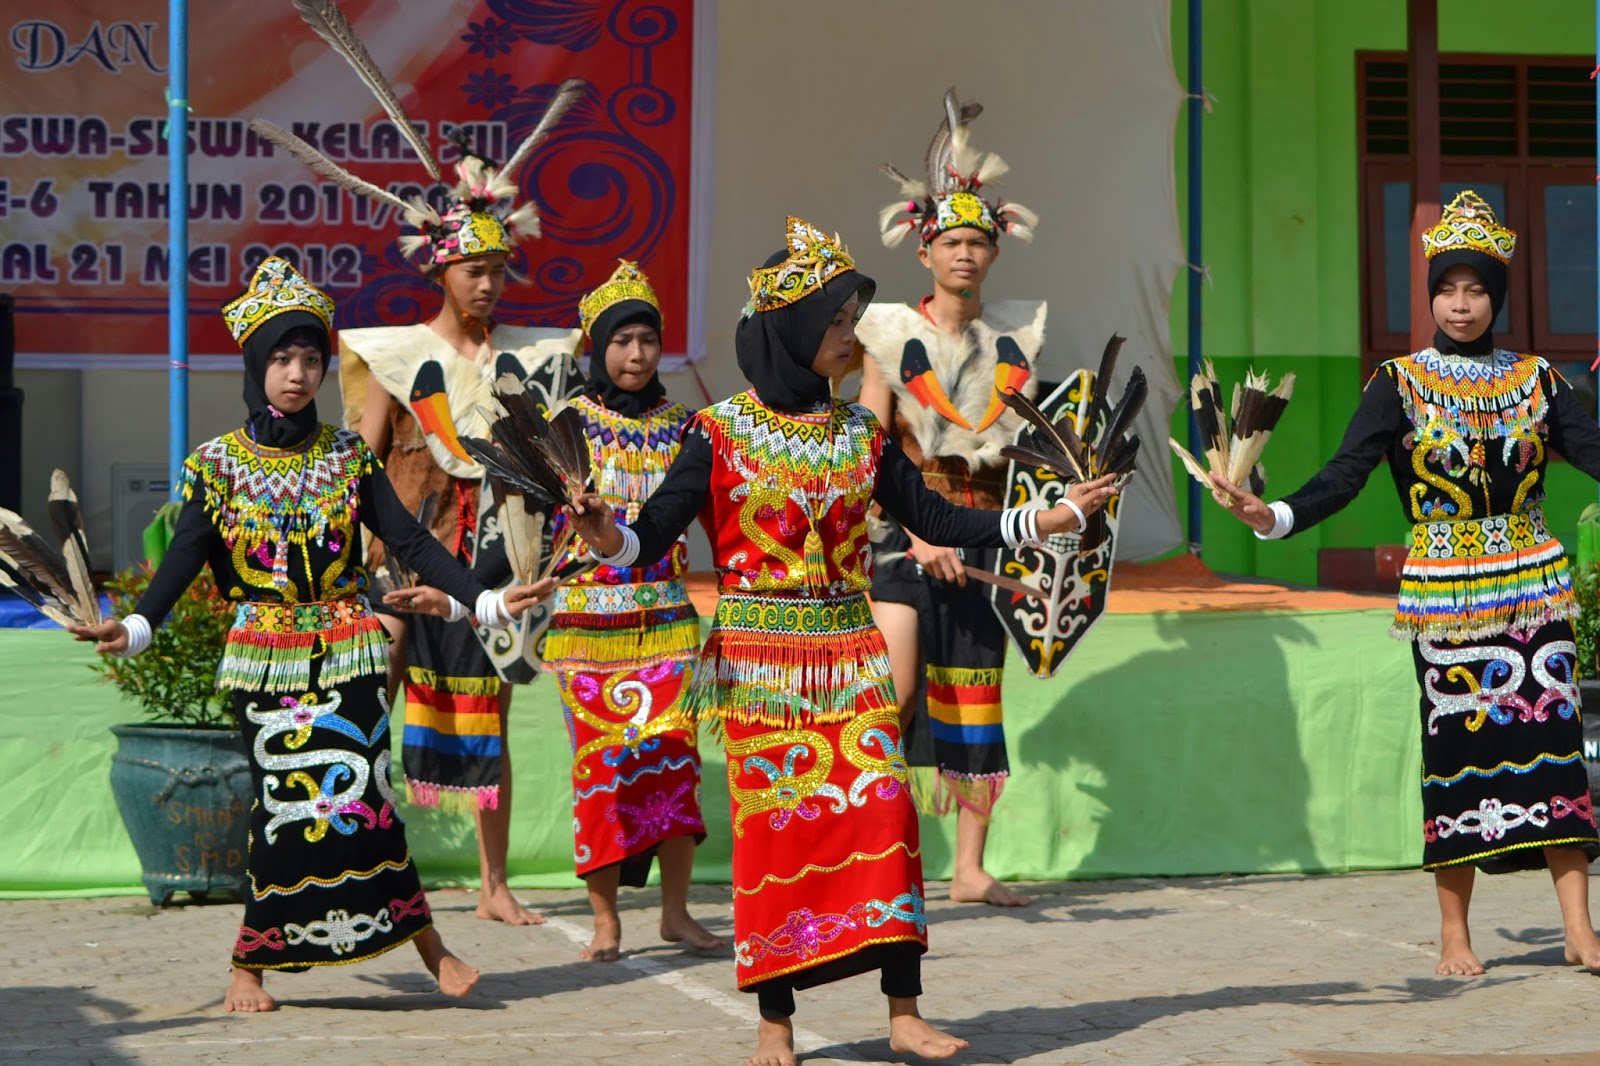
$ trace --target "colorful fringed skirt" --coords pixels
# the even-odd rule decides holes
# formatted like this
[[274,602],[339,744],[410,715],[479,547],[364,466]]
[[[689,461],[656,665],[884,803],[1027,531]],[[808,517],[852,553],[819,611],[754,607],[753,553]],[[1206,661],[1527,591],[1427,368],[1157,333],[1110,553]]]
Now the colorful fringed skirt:
[[910,795],[886,650],[863,596],[828,599],[773,598],[723,592],[690,702],[703,714],[716,719],[725,744],[733,830],[733,887],[737,984],[743,989],[782,976],[799,989],[881,966],[875,946],[909,941],[926,951],[927,938],[917,817]]
[[[702,842],[706,834],[700,806],[700,765],[695,722],[684,710],[700,635],[700,622],[679,580],[633,585],[568,586],[558,592],[558,606],[545,642],[546,668],[557,674],[572,751],[574,862],[579,877],[621,863],[621,884],[643,886],[656,850],[666,840],[690,834]],[[609,605],[619,608],[613,615],[591,610]]]
[[1395,635],[1411,640],[1421,696],[1424,869],[1471,863],[1489,872],[1545,866],[1544,846],[1579,847],[1595,858],[1600,847],[1582,754],[1582,723],[1576,673],[1577,652],[1570,619],[1575,613],[1565,556],[1537,509],[1528,513],[1415,525],[1394,626]]
[[[247,867],[249,890],[232,964],[249,969],[293,970],[358,962],[403,944],[430,927],[430,912],[408,848],[390,780],[390,714],[384,690],[383,629],[360,599],[327,604],[294,605],[242,604],[239,612],[246,625],[229,633],[228,654],[234,657],[228,682],[251,759],[253,803]],[[253,682],[241,672],[246,647],[255,649]],[[338,619],[334,628],[310,628],[317,617]]]

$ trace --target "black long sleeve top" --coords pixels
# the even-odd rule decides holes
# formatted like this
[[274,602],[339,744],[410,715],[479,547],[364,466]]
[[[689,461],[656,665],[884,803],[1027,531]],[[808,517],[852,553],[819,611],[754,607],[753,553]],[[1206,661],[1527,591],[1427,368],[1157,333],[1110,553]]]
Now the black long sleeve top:
[[1382,364],[1369,381],[1338,449],[1328,463],[1300,488],[1282,499],[1294,513],[1292,532],[1301,532],[1345,508],[1359,493],[1379,461],[1387,458],[1402,507],[1409,522],[1453,521],[1529,511],[1545,497],[1544,470],[1552,449],[1590,476],[1600,478],[1600,429],[1583,408],[1570,384],[1541,358],[1496,351],[1491,357],[1442,356],[1432,349]]
[[[872,495],[888,514],[925,541],[935,545],[980,548],[1002,546],[1002,512],[958,507],[927,487],[918,469],[895,443],[885,439]],[[633,566],[647,566],[660,559],[705,506],[710,495],[715,457],[713,447],[703,429],[693,425],[684,435],[682,447],[659,489],[651,495],[631,527],[640,542]],[[715,516],[707,516],[707,529],[715,528]],[[723,570],[727,560],[717,559],[717,567]]]
[[[184,501],[168,551],[135,610],[154,626],[160,623],[203,566],[210,563],[219,588],[230,600],[305,603],[366,592],[368,577],[361,565],[357,519],[418,573],[422,580],[471,607],[484,587],[404,508],[377,460],[355,434],[325,426],[319,436],[300,452],[257,451],[240,430],[206,443],[185,463]],[[280,540],[285,546],[282,588],[273,581],[273,568]],[[285,538],[266,518],[270,512],[295,531]]]

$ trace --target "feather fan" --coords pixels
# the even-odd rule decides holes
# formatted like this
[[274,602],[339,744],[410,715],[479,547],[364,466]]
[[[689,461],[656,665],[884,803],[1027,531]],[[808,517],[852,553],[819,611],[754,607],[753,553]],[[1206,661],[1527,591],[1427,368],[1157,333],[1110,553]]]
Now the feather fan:
[[1204,465],[1173,438],[1168,443],[1193,478],[1207,488],[1219,503],[1227,503],[1227,495],[1213,486],[1208,473],[1215,472],[1258,497],[1265,489],[1265,473],[1259,459],[1293,393],[1295,375],[1285,374],[1274,389],[1267,375],[1248,370],[1244,383],[1235,385],[1228,409],[1222,406],[1222,391],[1213,365],[1209,360],[1191,382],[1190,395],[1191,408],[1197,427],[1205,461]]
[[[1115,474],[1119,488],[1135,471],[1140,438],[1130,431],[1148,396],[1148,383],[1142,368],[1135,367],[1123,392],[1114,407],[1109,403],[1109,385],[1124,338],[1113,334],[1103,351],[1100,367],[1090,383],[1091,393],[1082,425],[1085,435],[1080,437],[1074,415],[1069,413],[1052,424],[1040,409],[1018,391],[1002,393],[1002,400],[1030,424],[1031,432],[1025,432],[1019,442],[1002,448],[1001,455],[1007,459],[1050,470],[1073,484]],[[1082,550],[1092,550],[1102,543],[1108,531],[1104,510],[1093,514],[1081,535]]]
[[[392,553],[386,551],[383,563],[371,574],[376,594],[380,599],[389,592],[416,587],[419,583],[417,574],[408,564]],[[414,516],[418,525],[426,532],[430,532],[437,513],[439,493],[427,493],[420,501]]]
[[548,421],[540,412],[538,398],[511,374],[503,374],[495,381],[494,395],[504,413],[490,422],[490,440],[461,436],[461,445],[492,474],[543,505],[569,505],[573,497],[583,491],[589,479],[589,451],[582,417],[574,408],[565,408]]
[[333,50],[346,60],[372,92],[433,179],[437,182],[442,176],[430,150],[410,122],[395,92],[362,43],[346,17],[331,0],[293,0],[293,6],[308,26],[328,43]]
[[85,624],[96,625],[101,621],[98,597],[94,588],[90,570],[87,542],[78,500],[64,471],[55,468],[52,473],[48,508],[50,520],[62,545],[62,554],[80,614],[88,620]]
[[89,573],[86,544],[77,501],[62,471],[54,471],[49,508],[52,520],[66,545],[60,552],[16,513],[0,508],[0,584],[13,588],[34,607],[59,624],[97,625],[101,620],[99,604]]

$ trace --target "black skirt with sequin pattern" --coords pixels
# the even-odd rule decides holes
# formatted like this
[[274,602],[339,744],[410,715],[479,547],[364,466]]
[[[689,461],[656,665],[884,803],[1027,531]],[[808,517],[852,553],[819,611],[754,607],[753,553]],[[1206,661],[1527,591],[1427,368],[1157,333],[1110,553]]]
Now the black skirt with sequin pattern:
[[1490,873],[1544,867],[1543,846],[1584,848],[1591,860],[1600,854],[1600,844],[1582,756],[1582,727],[1575,673],[1576,647],[1570,622],[1554,621],[1527,632],[1512,631],[1481,639],[1459,641],[1421,637],[1412,643],[1421,696],[1424,869],[1471,863]]
[[390,778],[390,717],[382,674],[365,674],[325,690],[315,683],[303,694],[235,691],[235,704],[249,751],[254,795],[248,861],[249,895],[233,956],[233,965],[253,969],[293,970],[359,962],[403,944],[431,926],[430,912],[408,847]]

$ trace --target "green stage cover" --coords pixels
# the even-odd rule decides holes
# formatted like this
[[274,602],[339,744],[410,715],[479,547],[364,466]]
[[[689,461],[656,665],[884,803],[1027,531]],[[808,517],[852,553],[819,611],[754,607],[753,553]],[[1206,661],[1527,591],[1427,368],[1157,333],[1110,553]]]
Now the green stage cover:
[[[1421,862],[1417,696],[1407,647],[1386,637],[1390,611],[1364,610],[1129,614],[1105,616],[1053,681],[1033,680],[1014,656],[1003,689],[1012,774],[991,830],[988,866],[1001,878],[1062,879],[1407,867]],[[112,800],[108,779],[114,724],[139,720],[137,712],[88,671],[93,654],[58,631],[4,630],[0,632],[0,897],[140,893],[139,868]],[[518,690],[509,723],[516,784],[510,860],[514,886],[579,886],[571,871],[570,750],[555,686],[546,678]],[[411,846],[428,885],[475,883],[477,864],[470,818],[406,807]],[[695,880],[726,883],[730,874],[728,801],[722,752],[703,736],[705,813],[710,836],[696,856]],[[955,820],[923,820],[925,871],[930,878],[949,877]]]

